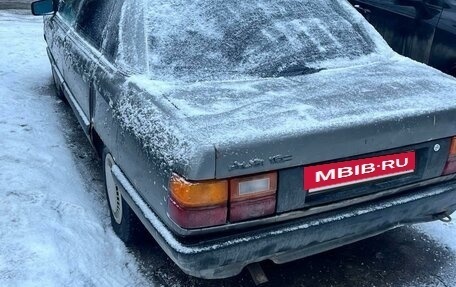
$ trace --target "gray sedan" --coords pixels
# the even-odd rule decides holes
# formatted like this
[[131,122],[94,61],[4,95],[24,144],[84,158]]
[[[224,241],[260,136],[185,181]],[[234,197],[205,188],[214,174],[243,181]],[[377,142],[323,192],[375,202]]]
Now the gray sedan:
[[35,15],[45,15],[44,31],[56,86],[61,97],[68,101],[91,143],[102,158],[113,229],[123,241],[131,243],[138,239],[138,232],[144,226],[173,261],[187,274],[204,278],[223,278],[237,275],[246,265],[267,260],[284,263],[376,235],[402,225],[441,219],[447,220],[456,207],[456,79],[394,53],[381,37],[347,1],[331,0],[209,0],[63,0],[40,0],[31,5]]

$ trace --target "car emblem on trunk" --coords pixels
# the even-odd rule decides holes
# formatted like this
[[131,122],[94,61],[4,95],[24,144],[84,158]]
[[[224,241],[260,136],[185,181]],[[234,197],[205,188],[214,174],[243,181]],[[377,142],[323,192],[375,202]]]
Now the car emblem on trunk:
[[[264,166],[265,161],[263,159],[255,158],[257,159],[253,159],[246,161],[234,161],[232,165],[230,165],[229,169],[230,171],[235,170],[254,168],[257,167]],[[290,155],[277,155],[269,157],[269,160],[270,164],[279,164],[285,162],[290,161],[294,158]]]
[[253,160],[239,162],[237,161],[236,161],[231,165],[229,169],[230,171],[234,170],[245,169],[262,166],[264,165],[264,160],[262,159],[251,159]]
[[269,160],[271,164],[279,164],[284,162],[291,161],[293,159],[292,155],[275,155],[277,156],[273,156],[269,157]]

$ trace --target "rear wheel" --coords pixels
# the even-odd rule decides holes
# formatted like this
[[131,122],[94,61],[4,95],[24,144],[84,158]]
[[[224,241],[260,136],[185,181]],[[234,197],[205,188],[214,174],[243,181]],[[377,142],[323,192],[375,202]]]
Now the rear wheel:
[[140,241],[144,235],[144,228],[136,215],[123,198],[121,192],[121,187],[116,184],[114,177],[111,171],[113,165],[115,164],[112,156],[109,152],[107,148],[103,148],[103,167],[105,178],[105,186],[111,218],[111,223],[114,231],[120,239],[127,244],[131,244]]

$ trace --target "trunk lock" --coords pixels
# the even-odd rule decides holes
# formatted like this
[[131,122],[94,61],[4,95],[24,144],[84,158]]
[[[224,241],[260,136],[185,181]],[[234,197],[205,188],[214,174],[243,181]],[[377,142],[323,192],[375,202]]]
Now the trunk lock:
[[434,147],[434,151],[437,152],[439,151],[441,147],[440,144],[435,144]]

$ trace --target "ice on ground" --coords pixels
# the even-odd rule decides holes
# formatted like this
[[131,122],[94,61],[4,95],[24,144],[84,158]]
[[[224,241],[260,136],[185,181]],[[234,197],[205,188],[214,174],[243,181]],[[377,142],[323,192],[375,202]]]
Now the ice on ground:
[[456,226],[454,222],[447,223],[437,222],[431,222],[433,223],[428,223],[417,225],[416,229],[428,235],[433,239],[443,245],[449,248],[456,253]]
[[50,65],[46,55],[46,48],[43,36],[42,19],[5,12],[0,12],[0,215],[0,286],[134,286],[141,285],[143,281],[135,259],[115,235],[110,227],[107,207],[90,193],[74,164],[71,153],[66,144],[61,126],[55,112],[55,99],[52,94]]
[[[439,274],[431,274],[436,278],[443,284],[436,286],[445,286],[452,287],[456,286],[456,272],[448,272],[448,270],[453,270],[456,265],[456,225],[454,222],[446,223],[438,222],[433,222],[416,225],[413,228],[423,235],[427,238],[420,238],[423,240],[429,240],[437,246],[443,247],[448,250],[451,255],[449,259],[446,263],[446,268],[441,268]],[[426,286],[419,282],[417,283],[413,283],[409,286]],[[432,261],[427,264],[435,264]]]

